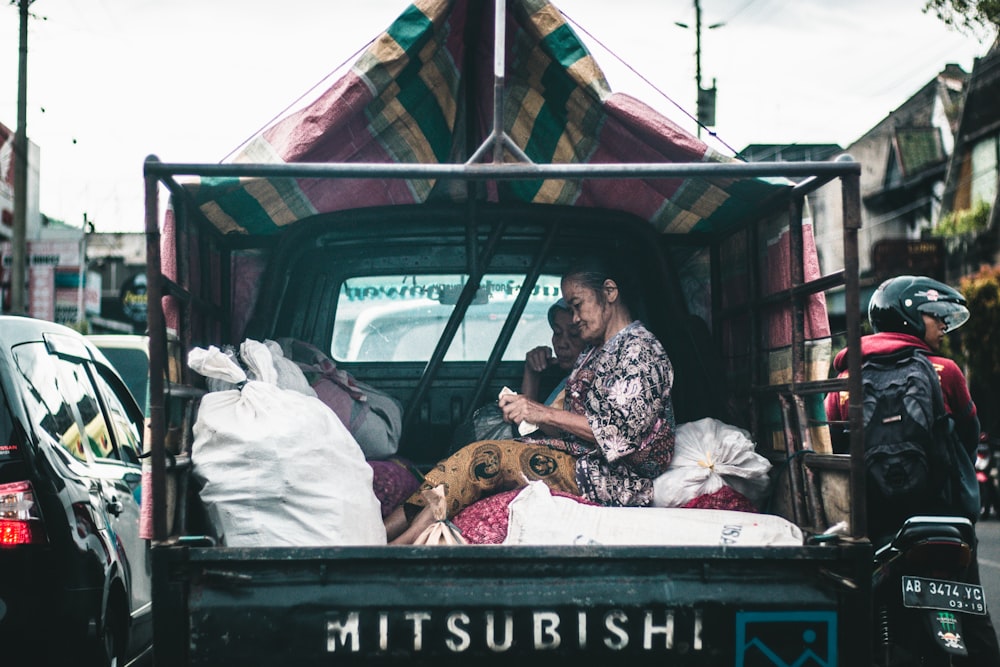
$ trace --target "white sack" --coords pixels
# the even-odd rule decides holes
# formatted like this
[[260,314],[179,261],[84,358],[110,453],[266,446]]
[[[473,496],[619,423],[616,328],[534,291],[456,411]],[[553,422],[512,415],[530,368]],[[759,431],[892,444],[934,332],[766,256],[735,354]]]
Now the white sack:
[[[283,389],[290,389],[309,396],[317,396],[316,392],[310,385],[299,365],[290,359],[286,358],[281,347],[275,340],[265,340],[264,344],[271,354],[274,367],[277,377],[276,384]],[[256,343],[256,341],[244,341],[244,345],[250,342]]]
[[212,346],[208,349],[202,348],[193,348],[188,355],[188,366],[205,377],[207,391],[212,392],[235,389],[242,382],[247,381],[247,376],[236,360],[236,351],[230,347],[224,350]]
[[[258,381],[250,380],[240,389],[212,392],[202,398],[195,426],[192,448],[193,475],[201,485],[200,495],[214,526],[227,546],[385,545],[386,536],[379,503],[372,486],[373,473],[356,441],[333,412],[321,400],[275,386],[277,376],[267,346],[250,340],[241,349],[241,356]],[[239,383],[246,378],[241,368],[216,347],[195,349],[189,353],[189,366],[198,373]]]
[[604,507],[582,504],[570,498],[553,496],[544,482],[531,482],[510,502],[508,534],[503,544],[526,545],[574,545],[586,544],[619,545],[722,546],[730,547],[787,545],[800,547],[803,543],[803,534],[796,525],[779,516],[726,510],[667,508]]
[[669,468],[654,480],[653,505],[657,507],[681,507],[695,498],[719,491],[723,485],[728,485],[758,506],[769,489],[771,463],[764,457],[758,454],[748,431],[712,418],[705,418],[692,422],[683,423],[677,426],[674,454]]

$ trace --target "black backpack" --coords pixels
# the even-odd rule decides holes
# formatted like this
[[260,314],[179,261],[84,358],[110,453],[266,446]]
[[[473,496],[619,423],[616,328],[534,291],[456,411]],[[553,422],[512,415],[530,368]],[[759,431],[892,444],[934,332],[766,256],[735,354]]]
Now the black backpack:
[[864,440],[870,515],[875,521],[881,516],[890,521],[920,511],[932,512],[948,504],[948,478],[952,463],[949,451],[949,421],[937,372],[922,350],[909,347],[891,354],[872,356],[865,359],[862,368]]

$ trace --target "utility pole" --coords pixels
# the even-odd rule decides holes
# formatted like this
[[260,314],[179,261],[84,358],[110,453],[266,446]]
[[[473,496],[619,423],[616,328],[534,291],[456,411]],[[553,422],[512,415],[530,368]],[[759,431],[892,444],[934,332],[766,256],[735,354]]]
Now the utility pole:
[[[700,139],[702,126],[715,126],[715,118],[716,83],[713,78],[712,88],[702,88],[701,61],[701,44],[702,22],[700,0],[694,0],[695,16],[695,27],[696,47],[695,51],[696,71],[695,75],[697,95],[696,99],[697,109],[696,114],[698,122],[697,135]],[[722,22],[708,25],[709,30],[720,27],[725,24]],[[688,25],[682,22],[674,22],[680,27],[687,29]]]
[[28,174],[28,146],[26,124],[27,92],[27,34],[29,7],[34,0],[19,0],[20,17],[18,90],[17,109],[17,126],[14,143],[14,216],[12,234],[11,295],[11,311],[16,314],[26,314],[25,289],[27,244],[26,239],[27,178]]
[[[700,122],[701,119],[702,86],[701,84],[701,40],[702,20],[700,0],[694,0],[695,16],[695,24],[696,46],[695,52],[696,68],[695,76],[697,92],[697,115]],[[698,131],[700,137],[700,125]]]

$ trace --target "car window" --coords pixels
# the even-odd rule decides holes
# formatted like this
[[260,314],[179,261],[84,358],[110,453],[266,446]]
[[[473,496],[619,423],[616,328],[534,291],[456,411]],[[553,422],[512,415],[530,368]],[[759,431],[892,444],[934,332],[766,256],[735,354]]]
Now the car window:
[[118,455],[94,385],[83,361],[66,359],[49,354],[42,342],[18,345],[13,351],[18,367],[29,386],[29,391],[25,401],[36,422],[51,435],[76,459],[85,462],[92,459],[119,459]]
[[24,403],[34,422],[42,428],[76,459],[84,462],[88,461],[87,451],[82,440],[78,436],[79,430],[73,408],[66,400],[60,387],[63,381],[54,362],[55,358],[50,356],[42,343],[30,343],[17,346],[13,349],[15,360],[28,389],[24,397]]
[[137,403],[144,411],[148,411],[147,397],[149,359],[145,350],[131,347],[98,344],[99,348],[111,364],[119,373],[133,395]]
[[118,392],[100,375],[96,375],[95,378],[108,413],[117,447],[118,458],[131,463],[138,463],[141,450],[141,434],[137,425],[129,416],[128,412],[123,402],[125,399],[119,396]]
[[[83,364],[56,357],[50,357],[57,368],[57,372],[62,380],[59,386],[65,401],[71,406],[75,405],[84,426],[82,437],[71,428],[67,434],[70,440],[75,437],[82,441],[81,446],[87,447],[94,458],[115,458],[113,443],[110,430],[101,409],[95,389]],[[70,446],[69,441],[63,446]]]
[[[428,361],[449,319],[468,276],[460,274],[408,274],[387,276],[360,276],[345,280],[341,287],[337,306],[331,357],[342,361]],[[523,284],[524,276],[517,274],[491,274],[485,276],[477,293],[445,356],[445,361],[484,361],[488,358]],[[552,275],[542,275],[535,286],[502,358],[506,360],[521,361],[529,350],[552,340],[547,318],[547,310],[560,296],[560,277]]]

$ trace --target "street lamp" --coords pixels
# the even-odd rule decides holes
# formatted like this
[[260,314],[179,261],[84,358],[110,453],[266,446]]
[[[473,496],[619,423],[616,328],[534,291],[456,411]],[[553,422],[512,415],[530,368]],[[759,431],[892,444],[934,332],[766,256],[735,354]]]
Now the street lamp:
[[[696,65],[696,72],[695,76],[697,93],[696,102],[697,100],[696,113],[698,123],[697,134],[700,139],[702,126],[715,126],[715,118],[716,85],[713,77],[712,87],[706,89],[702,87],[701,78],[701,33],[702,29],[700,0],[694,0],[696,47],[695,53]],[[719,22],[707,26],[708,31],[724,26],[725,22]],[[681,22],[673,22],[678,26],[685,29],[691,28],[688,24]]]

